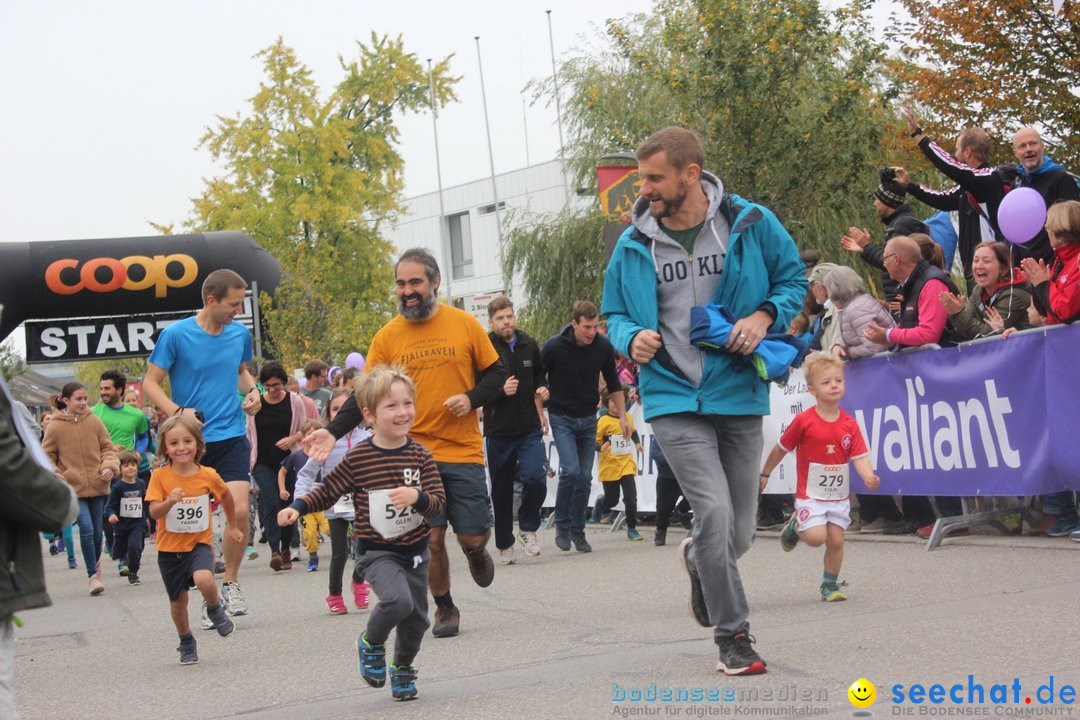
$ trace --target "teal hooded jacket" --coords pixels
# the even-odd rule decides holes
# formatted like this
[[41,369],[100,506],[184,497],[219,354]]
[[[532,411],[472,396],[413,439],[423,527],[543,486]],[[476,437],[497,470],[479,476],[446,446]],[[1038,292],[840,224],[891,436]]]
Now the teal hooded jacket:
[[[749,316],[767,302],[776,309],[776,319],[767,332],[785,332],[802,307],[807,288],[805,266],[790,235],[770,210],[726,192],[715,212],[723,213],[731,229],[723,272],[712,301],[729,309],[739,318]],[[759,378],[751,365],[724,351],[705,351],[703,372],[699,386],[688,379],[671,360],[662,346],[653,360],[640,367],[640,389],[646,420],[677,413],[693,413],[713,415],[765,415],[769,413],[769,386]],[[609,338],[619,351],[630,357],[629,344],[641,329],[659,329],[656,266],[649,248],[649,238],[633,224],[620,236],[605,272],[602,312],[607,321]],[[689,323],[690,307],[683,310]]]

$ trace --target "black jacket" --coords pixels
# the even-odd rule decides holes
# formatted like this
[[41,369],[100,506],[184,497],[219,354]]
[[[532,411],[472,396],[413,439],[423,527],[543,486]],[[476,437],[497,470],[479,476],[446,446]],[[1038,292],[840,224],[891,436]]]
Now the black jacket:
[[11,402],[4,388],[0,388],[0,497],[0,554],[3,564],[0,574],[0,619],[6,619],[21,610],[51,605],[51,601],[46,592],[40,537],[39,532],[58,532],[62,526],[73,521],[78,509],[76,498],[71,486],[35,462],[14,425]]
[[[1063,168],[1058,167],[1050,170],[1026,177],[1018,176],[1018,185],[1035,189],[1041,194],[1048,208],[1056,202],[1064,200],[1080,200],[1080,190],[1074,177]],[[1054,253],[1049,241],[1045,228],[1042,228],[1037,236],[1028,242],[1016,247],[1027,251],[1020,253],[1021,257],[1028,256],[1043,260],[1050,266],[1054,261]]]
[[[898,321],[898,327],[906,329],[918,327],[920,318],[918,304],[923,288],[929,280],[934,279],[942,281],[953,295],[959,294],[956,286],[949,275],[942,270],[923,259],[919,261],[902,288],[900,317]],[[956,345],[951,323],[947,322],[937,343],[941,347]]]
[[578,418],[595,416],[599,400],[599,377],[603,374],[609,393],[623,389],[617,375],[615,350],[608,338],[598,332],[590,345],[578,345],[575,340],[572,325],[568,323],[561,332],[548,340],[541,350],[542,362],[547,373],[550,394],[548,406],[549,414]]
[[502,337],[490,331],[489,336],[504,365],[508,368],[508,375],[516,378],[519,382],[517,393],[508,397],[501,389],[496,398],[484,406],[484,436],[508,436],[521,435],[540,429],[540,420],[535,407],[534,394],[539,387],[546,386],[546,378],[539,346],[536,341],[522,331],[517,331],[517,341],[512,349]]
[[[901,204],[892,215],[880,219],[886,227],[884,237],[886,242],[895,236],[909,236],[915,233],[920,233],[930,235],[930,230],[924,222],[920,220],[906,204]],[[900,292],[899,284],[893,280],[884,267],[884,244],[870,243],[863,250],[861,256],[864,262],[881,270],[881,279],[883,296],[889,299],[895,298]]]
[[937,169],[957,184],[947,190],[939,191],[911,182],[906,189],[913,197],[938,210],[958,211],[958,237],[957,248],[968,285],[972,285],[971,266],[975,246],[981,242],[1002,239],[997,223],[997,211],[1006,191],[1001,179],[994,169],[986,164],[973,168],[959,162],[946,151],[927,137],[923,137],[919,144],[920,149]]

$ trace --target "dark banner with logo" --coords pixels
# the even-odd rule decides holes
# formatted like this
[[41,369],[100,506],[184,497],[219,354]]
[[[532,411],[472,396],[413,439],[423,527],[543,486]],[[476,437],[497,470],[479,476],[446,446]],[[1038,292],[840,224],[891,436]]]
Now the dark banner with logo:
[[281,273],[278,261],[244,233],[229,231],[205,234],[20,243],[0,243],[0,303],[5,307],[0,322],[0,340],[23,321],[68,318],[100,319],[128,315],[145,315],[201,309],[201,284],[210,272],[224,268],[233,269],[262,292],[274,293]]
[[[27,364],[145,356],[151,353],[162,330],[169,325],[193,314],[191,310],[178,312],[98,318],[78,318],[62,320],[31,321],[24,323]],[[244,302],[244,311],[233,320],[254,330],[253,301],[249,290]]]

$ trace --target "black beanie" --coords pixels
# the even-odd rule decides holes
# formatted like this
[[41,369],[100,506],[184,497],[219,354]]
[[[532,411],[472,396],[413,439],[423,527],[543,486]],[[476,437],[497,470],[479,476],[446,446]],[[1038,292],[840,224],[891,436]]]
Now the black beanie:
[[884,182],[874,191],[874,196],[884,204],[891,208],[896,209],[904,202],[906,192],[905,188],[897,183],[889,181],[890,182]]

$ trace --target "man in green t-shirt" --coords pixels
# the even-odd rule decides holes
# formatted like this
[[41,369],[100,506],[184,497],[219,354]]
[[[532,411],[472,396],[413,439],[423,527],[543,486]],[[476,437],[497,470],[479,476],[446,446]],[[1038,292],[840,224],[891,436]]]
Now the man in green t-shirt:
[[102,402],[92,407],[92,412],[98,416],[106,426],[113,444],[136,452],[140,455],[139,476],[145,480],[149,480],[150,466],[146,453],[150,448],[149,422],[145,414],[137,408],[123,402],[126,383],[126,375],[116,370],[109,370],[100,375],[99,390]]

